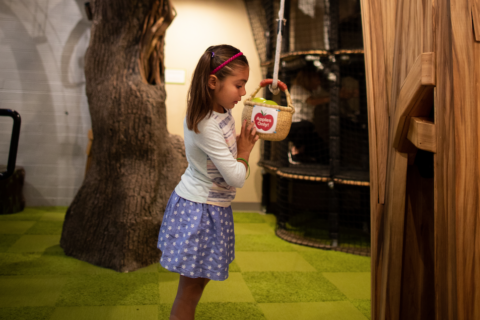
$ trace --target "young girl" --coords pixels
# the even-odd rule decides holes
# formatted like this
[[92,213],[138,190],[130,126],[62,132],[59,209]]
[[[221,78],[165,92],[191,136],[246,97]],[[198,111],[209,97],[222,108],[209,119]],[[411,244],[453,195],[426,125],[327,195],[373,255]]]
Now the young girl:
[[258,137],[253,123],[246,127],[244,121],[240,135],[236,138],[235,125],[231,111],[246,93],[245,86],[249,76],[249,68],[247,58],[237,49],[228,45],[219,45],[208,48],[201,57],[196,67],[189,92],[187,114],[184,123],[184,139],[187,158],[189,165],[171,196],[167,205],[158,239],[158,247],[162,252],[161,265],[168,270],[181,274],[176,298],[171,311],[170,319],[194,319],[195,309],[206,285],[210,279],[222,281],[228,278],[229,265],[234,259],[234,232],[232,210],[230,205],[235,196],[236,189],[243,186],[247,173],[249,155]]

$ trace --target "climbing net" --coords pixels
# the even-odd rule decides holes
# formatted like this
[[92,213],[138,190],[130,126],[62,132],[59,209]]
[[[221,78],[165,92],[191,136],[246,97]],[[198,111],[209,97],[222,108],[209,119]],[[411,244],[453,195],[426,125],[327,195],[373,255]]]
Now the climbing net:
[[[263,205],[277,216],[277,234],[287,240],[312,246],[325,247],[368,255],[370,242],[369,163],[366,89],[360,0],[285,0],[284,15],[286,22],[283,30],[284,36],[281,46],[279,78],[288,85],[295,109],[291,131],[286,140],[278,142],[262,141],[262,159],[260,164],[266,169],[263,182]],[[280,0],[245,0],[264,77],[271,78],[274,74],[274,64]],[[285,104],[281,95],[275,96],[268,90],[264,90],[264,97]]]

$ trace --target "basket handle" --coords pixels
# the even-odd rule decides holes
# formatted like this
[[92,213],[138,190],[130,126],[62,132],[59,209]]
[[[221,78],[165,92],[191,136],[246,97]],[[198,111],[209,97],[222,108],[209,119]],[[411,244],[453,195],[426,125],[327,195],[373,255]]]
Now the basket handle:
[[[263,87],[264,87],[273,83],[273,79],[265,79],[261,81],[260,86]],[[287,89],[287,85],[281,81],[279,79],[277,84],[280,89],[285,92]]]
[[[295,113],[295,109],[292,102],[291,97],[286,84],[279,80],[278,81],[278,87],[285,93],[287,100],[288,107],[281,107],[280,105],[280,109],[288,110],[291,114]],[[265,79],[261,81],[260,85],[251,95],[247,100],[248,101],[254,98],[262,88],[272,83],[274,79]]]

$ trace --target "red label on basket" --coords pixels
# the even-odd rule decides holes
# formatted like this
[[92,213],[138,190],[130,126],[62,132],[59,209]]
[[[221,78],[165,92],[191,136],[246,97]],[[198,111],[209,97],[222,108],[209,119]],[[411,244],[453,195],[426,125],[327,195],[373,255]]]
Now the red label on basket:
[[258,106],[254,106],[252,113],[252,117],[251,120],[255,125],[259,133],[275,133],[276,131],[278,111],[277,109],[265,107]]

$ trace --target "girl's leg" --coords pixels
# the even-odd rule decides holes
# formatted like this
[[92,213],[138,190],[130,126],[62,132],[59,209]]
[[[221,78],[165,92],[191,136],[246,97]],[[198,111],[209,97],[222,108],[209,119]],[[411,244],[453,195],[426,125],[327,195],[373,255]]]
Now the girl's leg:
[[170,316],[170,320],[194,320],[195,310],[197,305],[200,299],[204,289],[210,279],[202,278],[189,278],[184,276],[180,276],[180,279],[177,293],[171,312]]

